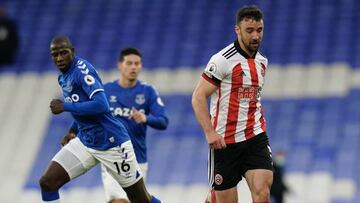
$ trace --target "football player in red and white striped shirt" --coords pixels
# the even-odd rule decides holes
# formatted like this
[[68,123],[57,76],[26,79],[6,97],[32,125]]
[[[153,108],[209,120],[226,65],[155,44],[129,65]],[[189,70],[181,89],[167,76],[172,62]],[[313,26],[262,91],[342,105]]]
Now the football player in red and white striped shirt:
[[[235,29],[237,39],[219,52],[212,56],[201,77],[193,93],[192,103],[195,114],[204,132],[210,148],[209,159],[209,181],[211,186],[215,191],[212,199],[219,203],[238,203],[236,186],[244,176],[251,191],[253,202],[269,203],[270,195],[270,189],[273,177],[271,152],[266,131],[266,124],[261,103],[261,91],[264,84],[264,77],[268,63],[267,59],[258,51],[263,35],[264,24],[262,11],[255,6],[245,6],[238,11]],[[207,103],[207,97],[211,97],[209,110]]]

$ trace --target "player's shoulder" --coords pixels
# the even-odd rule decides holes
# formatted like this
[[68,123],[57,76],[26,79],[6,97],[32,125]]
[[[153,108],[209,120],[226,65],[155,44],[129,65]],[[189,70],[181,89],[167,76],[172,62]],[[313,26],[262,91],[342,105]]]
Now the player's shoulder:
[[139,85],[145,87],[151,86],[152,85],[144,81],[140,80],[138,80]]
[[211,61],[216,64],[223,64],[223,65],[228,63],[230,57],[236,54],[237,52],[237,51],[235,47],[234,43],[231,43],[212,56]]
[[72,75],[72,78],[76,81],[80,83],[86,82],[85,83],[88,85],[92,85],[96,83],[96,82],[99,78],[97,71],[94,68],[89,62],[81,58],[76,56],[74,59]]
[[139,81],[139,85],[145,92],[158,94],[158,91],[157,91],[155,86],[144,81],[140,81],[139,79],[138,83]]
[[155,89],[155,87],[151,84],[148,83],[144,81],[138,80],[138,82],[139,86],[145,89],[150,89],[148,90]]
[[259,57],[257,58],[267,60],[267,58],[262,52],[258,51],[256,57]]
[[229,44],[217,53],[219,54],[217,55],[221,55],[222,57],[223,58],[228,59],[237,53],[237,50],[235,45],[234,42]]
[[260,62],[265,64],[266,66],[268,63],[268,59],[267,58],[262,52],[258,51],[255,57],[256,57],[256,59],[260,61]]
[[94,73],[97,74],[96,70],[95,69],[91,63],[90,63],[86,60],[82,58],[76,56],[74,59],[75,72],[78,74],[84,74],[86,75],[90,73]]
[[218,72],[216,71],[224,72],[228,71],[231,67],[231,62],[226,56],[227,53],[232,53],[232,49],[233,51],[234,49],[236,54],[236,50],[234,45],[233,43],[226,46],[226,47],[222,49],[211,57],[205,69],[205,72],[209,71],[210,72]]
[[115,87],[117,84],[117,80],[113,80],[113,81],[108,82],[104,84],[104,88],[110,89]]

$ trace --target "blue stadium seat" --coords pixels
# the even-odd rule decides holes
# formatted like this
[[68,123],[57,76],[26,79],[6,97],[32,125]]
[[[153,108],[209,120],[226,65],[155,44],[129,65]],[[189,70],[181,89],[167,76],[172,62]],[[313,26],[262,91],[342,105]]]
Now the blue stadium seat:
[[299,146],[295,147],[291,147],[293,148],[287,152],[286,165],[285,167],[287,172],[304,172],[306,173],[310,171],[310,168],[312,163],[311,152],[311,148],[306,146]]
[[[137,3],[131,2],[124,4],[117,1],[107,1],[103,3],[96,1],[87,2],[83,0],[58,2],[54,1],[33,1],[22,4],[19,0],[14,1],[6,1],[5,5],[18,22],[20,28],[25,30],[21,34],[22,41],[26,43],[39,35],[53,36],[60,33],[70,35],[74,42],[81,41],[82,50],[91,50],[91,45],[113,47],[106,50],[106,54],[123,46],[134,46],[143,48],[144,57],[152,55],[147,62],[149,68],[160,67],[198,66],[206,63],[211,55],[236,38],[232,31],[234,20],[234,13],[238,6],[235,0],[225,4],[215,1],[198,1],[170,2],[162,0],[149,1],[141,0]],[[255,1],[263,9],[267,26],[263,48],[273,63],[285,64],[290,63],[299,63],[349,61],[356,67],[360,67],[357,57],[358,49],[353,50],[353,39],[358,35],[350,28],[357,27],[353,24],[359,20],[360,16],[348,11],[359,6],[354,0],[344,1],[322,1],[315,4],[311,1],[296,1],[292,3],[282,0],[278,0],[271,4],[265,1]],[[146,47],[164,47],[164,53],[172,49],[172,55],[154,54],[154,49]],[[86,56],[92,61],[97,61],[98,56],[86,51]],[[335,33],[330,31],[335,22],[340,31]],[[339,10],[339,16],[336,20],[331,18],[336,10]],[[25,63],[39,62],[35,59],[26,58]],[[315,23],[316,33],[309,27],[309,23]],[[92,37],[85,40],[83,33],[91,33]],[[310,40],[307,36],[313,31],[314,35]],[[230,30],[228,35],[223,34],[222,30]],[[314,13],[315,16],[310,17],[309,13]],[[101,44],[101,40],[109,41]],[[103,63],[103,58],[98,61]],[[58,22],[55,26],[54,21]],[[286,53],[287,57],[283,57]]]

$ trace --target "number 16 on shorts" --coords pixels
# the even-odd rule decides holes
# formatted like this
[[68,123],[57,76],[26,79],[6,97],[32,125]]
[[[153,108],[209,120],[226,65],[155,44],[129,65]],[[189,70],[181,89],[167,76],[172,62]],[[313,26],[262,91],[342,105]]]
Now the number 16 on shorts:
[[117,162],[113,162],[117,170],[117,173],[120,175],[127,177],[130,175],[130,164],[128,163],[126,163],[126,159],[124,159],[120,164]]

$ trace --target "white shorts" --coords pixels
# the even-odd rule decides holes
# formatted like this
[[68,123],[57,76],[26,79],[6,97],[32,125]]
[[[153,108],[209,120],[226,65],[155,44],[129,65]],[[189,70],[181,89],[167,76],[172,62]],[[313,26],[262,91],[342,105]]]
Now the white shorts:
[[[128,199],[126,194],[125,192],[115,180],[107,171],[103,165],[101,163],[102,179],[103,183],[105,192],[106,200],[108,202],[115,199]],[[148,168],[148,163],[139,163],[140,169],[141,174],[142,172],[143,180],[146,181],[147,174]]]
[[139,166],[136,160],[135,154],[133,149],[131,141],[124,142],[120,146],[101,151],[89,148],[82,144],[79,138],[74,138],[67,144],[56,154],[52,160],[60,164],[67,172],[70,178],[73,179],[83,174],[93,167],[99,163],[101,163],[107,171],[121,187],[128,187],[134,184],[139,181],[142,177]]

